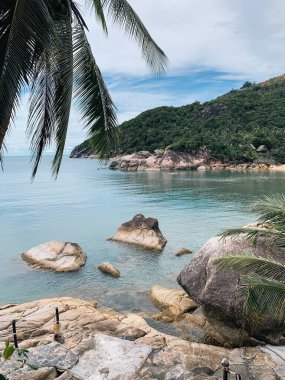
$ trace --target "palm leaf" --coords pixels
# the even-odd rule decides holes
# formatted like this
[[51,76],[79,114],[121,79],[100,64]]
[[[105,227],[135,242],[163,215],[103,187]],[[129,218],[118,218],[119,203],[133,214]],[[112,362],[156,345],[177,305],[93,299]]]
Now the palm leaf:
[[91,48],[86,37],[84,30],[78,23],[74,29],[74,45],[75,55],[74,59],[75,77],[75,96],[79,103],[82,114],[82,118],[86,127],[93,147],[101,158],[108,157],[112,148],[115,148],[117,140],[117,120],[114,106],[99,69],[92,54]]
[[245,295],[245,302],[244,311],[248,316],[253,317],[256,315],[260,318],[278,319],[283,324],[285,320],[285,284],[278,281],[261,277],[256,275],[241,276],[242,289]]
[[21,92],[24,86],[28,85],[30,76],[33,69],[35,55],[35,51],[43,51],[45,47],[49,45],[53,35],[52,24],[47,1],[43,0],[19,0],[15,1],[11,1],[11,6],[7,11],[4,17],[5,24],[4,29],[1,29],[1,61],[0,84],[0,102],[1,106],[0,121],[0,150],[3,149],[4,139],[12,120],[19,105]]
[[113,22],[123,28],[129,36],[137,42],[141,49],[142,55],[148,66],[155,72],[160,73],[164,71],[167,63],[167,58],[164,52],[163,52],[152,38],[147,29],[142,22],[137,14],[126,0],[102,0],[103,7],[108,10],[108,15],[112,18]]
[[93,8],[95,12],[95,14],[101,25],[105,33],[108,34],[108,31],[103,7],[102,0],[87,0],[87,1]]
[[280,225],[284,227],[285,221],[285,194],[272,194],[264,196],[261,200],[254,203],[252,207],[252,210],[260,215],[259,220],[263,222]]
[[31,139],[32,158],[34,161],[34,166],[32,174],[32,179],[35,176],[44,150],[46,146],[51,144],[53,136],[55,123],[54,102],[55,85],[52,74],[51,61],[47,53],[44,53],[42,57],[39,61],[35,71],[31,92],[30,109],[28,123],[28,134]]
[[275,280],[280,281],[285,283],[285,266],[278,262],[272,259],[268,259],[257,256],[250,254],[242,253],[244,254],[235,254],[227,256],[218,259],[213,262],[223,269],[233,269],[239,271],[239,273],[247,274],[252,272],[264,277]]
[[58,36],[56,48],[57,48],[56,55],[56,60],[57,70],[54,75],[55,81],[55,109],[56,121],[55,134],[56,150],[52,164],[52,171],[53,175],[57,176],[59,171],[64,151],[65,144],[68,127],[71,106],[73,86],[73,51],[72,28],[72,15],[69,9],[66,9],[64,13],[57,18],[56,23],[57,36]]

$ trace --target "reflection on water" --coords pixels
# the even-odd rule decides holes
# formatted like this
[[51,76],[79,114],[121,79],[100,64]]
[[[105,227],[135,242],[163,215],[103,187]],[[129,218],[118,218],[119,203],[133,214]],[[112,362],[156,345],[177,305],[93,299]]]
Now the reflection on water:
[[[49,159],[45,158],[40,172],[34,183],[30,183],[31,168],[26,158],[12,157],[6,159],[5,172],[0,174],[0,230],[1,268],[0,287],[6,290],[1,292],[0,303],[21,302],[38,298],[68,295],[98,300],[102,304],[120,309],[153,311],[146,293],[153,284],[176,286],[176,276],[191,257],[186,255],[178,258],[174,256],[175,251],[182,247],[190,248],[196,252],[207,239],[228,227],[241,226],[255,219],[249,211],[249,204],[263,194],[283,191],[285,175],[280,173],[183,172],[156,171],[134,172],[121,172],[105,170],[98,170],[101,166],[94,160],[78,160],[65,158],[59,179],[55,182],[49,176]],[[37,271],[28,267],[19,257],[20,253],[40,243],[51,240],[72,241],[80,244],[88,255],[88,261],[83,269],[75,273],[57,273]],[[153,253],[137,248],[104,240],[114,233],[119,225],[133,217],[136,212],[158,218],[161,230],[168,240],[168,244],[162,254]],[[105,276],[95,267],[103,261],[111,261],[121,272],[121,278],[115,279]]]

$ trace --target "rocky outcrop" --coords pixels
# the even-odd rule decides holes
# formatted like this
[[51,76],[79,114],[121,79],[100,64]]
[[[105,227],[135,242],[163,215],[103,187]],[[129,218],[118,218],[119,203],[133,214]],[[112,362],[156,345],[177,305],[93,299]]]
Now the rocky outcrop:
[[76,271],[85,265],[86,259],[86,255],[78,244],[74,243],[66,242],[51,241],[46,243],[41,244],[21,254],[22,259],[30,265],[43,269],[47,269],[52,270],[56,272],[63,272]]
[[124,171],[144,170],[153,169],[171,169],[182,170],[191,169],[193,170],[202,165],[217,162],[217,160],[213,159],[207,149],[202,147],[196,152],[190,153],[171,151],[173,150],[163,150],[159,149],[155,150],[153,154],[147,151],[144,151],[116,158],[110,164],[109,168],[114,170],[117,169]]
[[178,289],[174,289],[166,288],[158,285],[154,285],[150,290],[149,295],[151,300],[156,307],[161,310],[163,314],[171,320],[175,320],[184,313],[195,310],[197,306],[194,301],[190,299],[188,295],[183,291]]
[[237,327],[242,327],[249,331],[254,336],[260,339],[279,344],[285,343],[283,332],[277,319],[272,319],[265,315],[261,318],[254,320],[252,316],[244,317],[244,294],[240,293],[239,278],[239,273],[233,270],[225,270],[221,269],[214,263],[216,259],[232,254],[243,253],[252,253],[261,257],[270,258],[271,257],[285,265],[285,260],[284,253],[265,244],[264,240],[259,238],[255,246],[247,239],[242,236],[233,238],[229,237],[223,239],[219,237],[214,237],[205,244],[198,253],[181,272],[178,277],[178,282],[192,299],[201,305],[205,314],[230,323],[234,323]]
[[[1,339],[0,350],[4,349],[4,342],[7,336],[12,341],[10,320],[17,319],[17,325],[20,348],[29,348],[32,357],[36,359],[39,366],[52,365],[50,368],[44,367],[38,370],[22,369],[13,373],[12,380],[52,380],[56,377],[60,380],[110,380],[115,378],[119,380],[150,380],[154,379],[177,380],[185,379],[198,380],[216,380],[222,377],[220,361],[226,356],[230,361],[231,370],[240,373],[243,379],[252,380],[276,380],[285,378],[285,347],[266,346],[262,347],[246,347],[232,350],[227,348],[191,342],[172,336],[164,334],[150,327],[141,316],[129,313],[121,314],[111,309],[97,308],[96,303],[66,297],[61,298],[41,300],[20,305],[11,305],[0,307],[0,333]],[[59,307],[61,327],[65,340],[64,347],[53,342],[53,328],[55,307]],[[66,371],[61,375],[55,370]]]
[[107,262],[103,262],[105,263],[101,263],[98,267],[98,269],[104,273],[116,278],[120,277],[120,271],[114,267],[113,266],[113,265]]
[[181,256],[186,254],[190,254],[193,252],[189,249],[185,248],[180,248],[182,249],[177,250],[175,254],[177,256]]
[[158,252],[161,252],[166,245],[167,241],[162,234],[159,228],[158,220],[154,218],[146,218],[141,214],[136,214],[132,220],[121,225],[118,229],[116,234],[112,237],[107,240],[109,240],[132,244],[148,249]]

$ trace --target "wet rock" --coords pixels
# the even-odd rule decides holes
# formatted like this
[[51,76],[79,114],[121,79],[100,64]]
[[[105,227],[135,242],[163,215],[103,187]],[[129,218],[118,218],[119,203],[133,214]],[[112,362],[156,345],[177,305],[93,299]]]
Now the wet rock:
[[190,254],[193,252],[189,249],[185,248],[183,248],[179,249],[178,251],[176,251],[175,255],[177,256],[181,256],[186,254]]
[[151,301],[153,302],[156,307],[160,309],[163,313],[165,315],[173,320],[175,320],[184,313],[195,310],[197,307],[196,303],[190,299],[188,295],[185,292],[178,289],[170,289],[157,285],[152,287],[149,293]]
[[51,241],[46,243],[41,244],[21,254],[22,259],[30,265],[43,269],[47,269],[52,270],[56,272],[63,272],[76,271],[85,265],[86,259],[86,255],[78,244],[74,243],[66,242]]
[[117,231],[117,233],[111,238],[109,240],[117,241],[132,244],[149,249],[154,251],[161,252],[168,241],[164,237],[159,229],[158,220],[153,218],[146,218],[141,214],[136,214],[132,220],[121,225]]
[[98,267],[99,270],[111,276],[116,278],[120,277],[120,271],[117,269],[111,264],[107,262],[103,262],[105,263],[101,263]]

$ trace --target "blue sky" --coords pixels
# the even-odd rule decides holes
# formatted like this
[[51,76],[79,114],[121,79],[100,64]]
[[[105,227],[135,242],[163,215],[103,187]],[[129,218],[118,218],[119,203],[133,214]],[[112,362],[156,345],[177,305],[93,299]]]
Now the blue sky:
[[[91,10],[84,6],[84,0],[78,0],[90,28],[89,38],[94,54],[108,85],[118,110],[119,122],[127,120],[148,109],[163,105],[176,106],[192,103],[197,100],[201,102],[212,99],[234,88],[238,88],[247,80],[258,82],[285,73],[285,0],[162,0],[129,0],[157,42],[169,57],[169,65],[165,75],[158,77],[151,74],[141,58],[139,49],[134,42],[129,40],[121,30],[110,24],[108,40],[98,26]],[[28,144],[25,133],[28,93],[23,98],[22,106],[11,132],[6,141],[10,154],[27,154]],[[86,137],[80,121],[80,115],[73,106],[70,121],[70,126],[66,146],[67,152]]]

